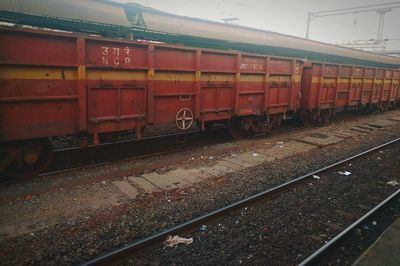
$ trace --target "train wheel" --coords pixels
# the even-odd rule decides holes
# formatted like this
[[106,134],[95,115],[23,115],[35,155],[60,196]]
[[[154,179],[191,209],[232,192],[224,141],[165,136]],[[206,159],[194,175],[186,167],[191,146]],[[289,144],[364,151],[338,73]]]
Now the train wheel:
[[237,140],[239,140],[245,137],[249,132],[250,127],[251,127],[247,120],[252,118],[244,118],[236,117],[232,117],[228,125],[228,130],[231,137]]
[[1,174],[4,178],[31,178],[39,174],[45,170],[51,161],[53,153],[52,146],[50,140],[46,138],[47,139],[42,139],[25,141],[20,143],[11,145],[8,150],[9,156],[10,158],[10,153],[13,159],[12,161],[5,169]]

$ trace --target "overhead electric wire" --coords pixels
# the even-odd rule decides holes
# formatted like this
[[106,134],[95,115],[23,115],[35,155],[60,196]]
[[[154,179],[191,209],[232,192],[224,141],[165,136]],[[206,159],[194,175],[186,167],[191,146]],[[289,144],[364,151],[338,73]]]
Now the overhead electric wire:
[[[377,32],[374,30],[369,29],[364,27],[362,27],[336,19],[328,17],[325,17],[326,20],[330,20],[337,23],[353,28],[355,28],[363,32],[376,34]],[[297,7],[281,3],[282,2],[271,0],[267,0],[267,2],[270,2],[275,4],[276,5],[291,9],[295,11],[306,14],[310,13],[307,10]],[[256,7],[248,4],[244,4],[241,2],[234,1],[230,0],[221,0],[219,1],[227,2],[229,3],[238,5],[256,10],[263,10],[259,7]],[[391,2],[379,4],[370,5],[364,6],[367,7],[372,7],[385,5],[386,6],[396,4],[400,4],[400,0],[395,2]],[[396,38],[400,38],[400,36],[394,35],[386,35],[389,39]],[[311,12],[315,14],[319,13],[318,11],[316,12]],[[342,9],[337,9],[340,10]],[[352,14],[354,13],[349,13]]]

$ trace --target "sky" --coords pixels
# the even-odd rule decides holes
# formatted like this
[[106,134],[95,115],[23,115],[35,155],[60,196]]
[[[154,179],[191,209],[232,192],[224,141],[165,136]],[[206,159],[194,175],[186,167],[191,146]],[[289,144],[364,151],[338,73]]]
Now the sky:
[[[239,19],[236,24],[302,37],[305,37],[308,13],[341,8],[354,7],[375,4],[397,2],[400,4],[400,1],[390,0],[200,0],[114,0],[120,2],[134,2],[170,13],[180,15],[199,18],[221,22],[223,18],[234,17]],[[353,14],[330,17],[318,18],[313,20],[311,24],[310,34],[310,38],[319,41],[331,43],[342,43],[357,40],[361,40],[376,39],[378,27],[378,13],[375,11],[367,13]],[[387,43],[387,50],[400,50],[400,8],[396,8],[386,14],[385,18],[383,38],[391,39]]]

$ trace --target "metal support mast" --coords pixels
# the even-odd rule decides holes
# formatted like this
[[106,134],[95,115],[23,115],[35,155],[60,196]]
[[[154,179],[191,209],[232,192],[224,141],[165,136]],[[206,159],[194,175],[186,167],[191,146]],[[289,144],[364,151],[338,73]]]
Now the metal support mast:
[[381,9],[377,11],[379,15],[379,21],[378,28],[377,41],[378,43],[382,43],[383,39],[383,34],[384,22],[384,18],[386,13],[392,11],[391,7],[386,9]]

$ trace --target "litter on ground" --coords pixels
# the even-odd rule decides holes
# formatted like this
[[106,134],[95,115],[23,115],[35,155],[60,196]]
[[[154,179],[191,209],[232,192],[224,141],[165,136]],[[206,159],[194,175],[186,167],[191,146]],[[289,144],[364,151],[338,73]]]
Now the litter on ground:
[[395,186],[400,185],[400,183],[399,182],[395,180],[392,180],[385,183],[392,186]]
[[193,238],[184,238],[180,237],[177,235],[173,236],[169,235],[164,242],[164,247],[173,247],[179,244],[184,244],[188,245],[193,243]]
[[352,174],[350,173],[352,172],[347,171],[339,171],[338,174],[347,176]]
[[313,175],[314,180],[315,179],[319,179],[318,180],[321,178],[317,175]]

